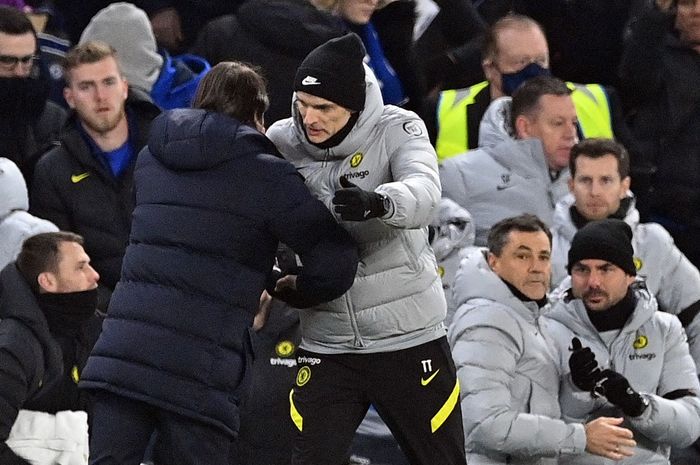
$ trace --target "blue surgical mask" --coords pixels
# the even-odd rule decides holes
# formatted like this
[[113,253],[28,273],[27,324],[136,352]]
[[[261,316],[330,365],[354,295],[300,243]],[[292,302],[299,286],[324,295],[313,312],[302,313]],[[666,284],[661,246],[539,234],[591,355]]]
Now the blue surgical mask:
[[507,73],[509,74],[502,73],[502,89],[505,95],[511,96],[523,83],[531,78],[542,75],[550,75],[549,69],[543,67],[538,64],[533,62],[522,69],[514,73]]

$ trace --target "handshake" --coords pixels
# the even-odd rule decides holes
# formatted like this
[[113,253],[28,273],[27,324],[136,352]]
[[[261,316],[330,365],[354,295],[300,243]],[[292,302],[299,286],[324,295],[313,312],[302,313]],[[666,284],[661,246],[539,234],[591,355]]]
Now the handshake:
[[581,390],[590,392],[594,396],[605,396],[607,400],[621,409],[626,416],[636,417],[642,414],[648,406],[648,401],[631,387],[627,379],[621,374],[609,369],[601,370],[598,366],[595,356],[589,347],[583,347],[579,339],[575,336],[572,340],[572,353],[569,359],[569,366],[571,373],[571,378],[574,385]]

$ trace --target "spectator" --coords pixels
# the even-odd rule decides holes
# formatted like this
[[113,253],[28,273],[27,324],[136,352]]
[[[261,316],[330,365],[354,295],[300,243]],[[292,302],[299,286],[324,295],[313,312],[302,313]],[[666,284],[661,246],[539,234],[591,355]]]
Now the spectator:
[[632,178],[640,187],[636,189],[643,218],[660,223],[671,233],[680,249],[696,266],[700,266],[700,248],[697,238],[700,233],[700,125],[700,17],[700,4],[695,0],[658,0],[631,25],[631,33],[625,46],[622,62],[622,78],[630,92],[637,97],[636,108],[631,116],[630,124],[640,143],[641,152],[648,176]]
[[484,79],[480,61],[480,48],[487,25],[477,11],[471,0],[416,0],[416,26],[414,30],[414,39],[417,58],[426,78],[428,92],[436,92],[444,89],[461,88]]
[[617,416],[634,434],[636,446],[618,442],[606,445],[606,459],[583,455],[559,460],[565,464],[604,464],[609,459],[634,464],[669,464],[669,447],[687,447],[700,436],[700,386],[682,326],[676,317],[657,311],[656,299],[643,287],[635,284],[636,270],[631,242],[633,230],[620,219],[604,219],[587,224],[576,233],[568,254],[568,267],[571,278],[571,289],[545,317],[542,329],[549,339],[561,378],[560,402],[563,418],[568,421],[580,422]]
[[31,23],[24,13],[12,7],[0,5],[0,102],[0,145],[3,149],[1,154],[16,163],[22,172],[28,184],[31,183],[34,166],[39,157],[48,149],[57,138],[65,118],[64,110],[48,100],[50,86],[48,80],[37,63],[37,38]]
[[577,122],[576,111],[569,90],[565,83],[553,77],[542,76],[528,80],[514,95],[509,125],[514,129],[516,140],[507,140],[494,146],[481,148],[447,160],[439,167],[444,197],[449,198],[472,214],[476,228],[476,245],[484,245],[490,227],[501,219],[524,213],[534,213],[547,224],[551,224],[554,207],[559,198],[565,196],[570,149],[577,142],[576,127]]
[[[351,286],[357,265],[357,252],[351,239],[319,201],[313,198],[293,166],[281,159],[271,143],[260,132],[267,101],[263,80],[253,69],[236,62],[222,62],[203,78],[191,109],[169,110],[154,121],[148,144],[140,155],[135,172],[137,199],[132,230],[120,281],[113,295],[103,333],[90,356],[80,386],[94,391],[95,413],[91,437],[91,465],[137,463],[142,459],[151,436],[155,430],[154,463],[171,465],[227,463],[232,442],[238,431],[241,399],[247,395],[251,364],[250,329],[267,281],[277,295],[296,305],[311,305],[337,298]],[[274,282],[272,267],[279,240],[297,252],[304,267]]]
[[611,140],[599,139],[587,139],[574,146],[571,153],[569,186],[571,193],[557,204],[552,227],[553,235],[553,286],[561,285],[561,291],[571,288],[566,269],[568,252],[575,233],[588,222],[608,218],[623,219],[633,230],[632,244],[635,256],[636,275],[643,277],[647,288],[657,299],[660,309],[678,316],[686,331],[691,353],[696,364],[700,367],[700,318],[695,318],[700,309],[700,274],[697,269],[674,244],[670,235],[661,225],[654,223],[640,223],[639,213],[635,207],[635,198],[630,191],[629,156],[622,145]]
[[440,188],[435,154],[427,138],[424,125],[416,115],[391,105],[383,105],[379,87],[370,69],[362,64],[366,51],[355,33],[331,40],[312,51],[301,64],[294,79],[293,117],[273,124],[268,133],[283,155],[296,165],[314,195],[327,205],[359,244],[360,264],[354,285],[342,298],[300,313],[302,341],[298,354],[299,369],[291,400],[292,417],[299,430],[291,462],[297,464],[340,463],[350,445],[353,434],[371,404],[385,420],[411,464],[465,464],[461,415],[456,405],[459,391],[445,335],[445,301],[435,259],[429,246],[427,228],[439,199]]
[[102,41],[114,47],[119,55],[119,60],[122,71],[131,88],[136,88],[150,95],[154,102],[162,109],[184,108],[189,107],[199,82],[211,67],[204,58],[194,55],[171,56],[165,49],[158,50],[151,24],[145,12],[130,3],[116,2],[101,10],[93,17],[81,36],[80,43],[95,40]]
[[551,234],[545,225],[533,215],[528,214],[502,220],[494,225],[489,233],[488,251],[475,250],[462,261],[456,278],[454,295],[458,309],[449,331],[449,337],[462,388],[461,404],[464,421],[469,464],[553,464],[567,456],[584,454],[584,449],[603,456],[607,453],[604,446],[619,443],[634,446],[631,432],[612,419],[598,419],[584,425],[561,420],[558,399],[558,376],[555,363],[539,328],[539,320],[549,307],[547,296],[550,268]]
[[106,44],[98,42],[88,42],[72,49],[65,59],[67,86],[64,93],[72,111],[64,129],[60,145],[44,155],[38,164],[31,193],[30,211],[37,216],[50,220],[62,230],[74,231],[85,237],[85,246],[102,278],[100,308],[105,308],[112,290],[117,282],[128,238],[134,201],[133,196],[133,170],[137,155],[147,139],[151,120],[160,112],[148,98],[135,89],[129,89],[120,69],[115,50]]
[[328,10],[341,18],[346,26],[361,38],[368,55],[368,64],[379,82],[384,103],[400,106],[417,112],[421,111],[426,92],[424,79],[421,67],[417,60],[413,44],[413,32],[415,21],[415,5],[413,1],[345,0],[333,0]]
[[33,216],[28,213],[29,206],[27,189],[25,181],[16,164],[9,159],[0,157],[0,238],[0,269],[4,268],[10,262],[15,260],[25,239],[36,234],[46,232],[54,232],[59,229],[49,221]]
[[268,125],[291,115],[291,107],[292,83],[296,70],[305,56],[316,47],[330,39],[342,35],[346,29],[337,19],[326,12],[320,11],[313,5],[311,0],[258,0],[243,3],[235,15],[225,15],[210,22],[202,29],[191,51],[202,56],[212,64],[232,60],[250,63],[260,67],[261,71],[268,82],[268,90],[270,98],[270,107],[264,116]]
[[16,262],[9,263],[0,273],[0,396],[0,462],[7,465],[45,465],[57,463],[87,464],[88,446],[87,442],[88,428],[86,412],[90,412],[89,399],[76,387],[87,357],[99,333],[102,319],[96,312],[98,273],[90,266],[90,259],[83,249],[81,236],[64,232],[49,232],[32,236],[25,241]]
[[[529,17],[520,15],[508,15],[494,23],[488,31],[484,41],[482,56],[482,65],[486,80],[467,88],[446,90],[441,93],[435,105],[429,105],[429,110],[434,110],[434,114],[427,117],[431,139],[435,141],[436,150],[441,161],[475,148],[480,138],[479,124],[489,104],[497,98],[511,95],[527,79],[540,75],[549,75],[550,60],[548,43],[540,25]],[[579,119],[579,132],[581,137],[620,137],[629,139],[629,129],[625,127],[617,100],[612,90],[597,84],[580,85],[568,82]]]
[[234,14],[238,8],[246,0],[230,0],[226,1],[214,0],[137,0],[136,5],[143,9],[149,15],[158,44],[174,54],[179,53],[191,46],[200,31],[206,23],[220,16],[228,14]]

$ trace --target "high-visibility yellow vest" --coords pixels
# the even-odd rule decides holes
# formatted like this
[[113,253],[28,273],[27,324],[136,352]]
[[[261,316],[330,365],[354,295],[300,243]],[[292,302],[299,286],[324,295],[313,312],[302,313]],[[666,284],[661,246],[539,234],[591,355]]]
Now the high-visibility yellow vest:
[[474,103],[476,96],[488,86],[488,81],[484,81],[467,88],[447,90],[441,92],[439,97],[437,113],[438,129],[435,147],[439,162],[468,150],[468,131],[467,110],[468,106]]
[[[488,81],[484,81],[468,88],[447,90],[441,92],[439,97],[437,115],[438,121],[438,129],[436,141],[436,150],[439,162],[469,150],[468,131],[468,106],[474,103],[478,94],[488,87]],[[572,99],[576,109],[580,128],[584,138],[598,137],[603,138],[613,138],[612,121],[609,102],[604,87],[598,84],[578,84],[567,82],[567,86],[572,90]],[[480,121],[474,123],[480,124]]]
[[605,90],[603,86],[599,84],[578,84],[567,82],[567,86],[572,90],[571,96],[576,109],[579,125],[583,138],[591,138],[595,137],[612,139],[614,135],[612,127],[612,121],[609,101]]

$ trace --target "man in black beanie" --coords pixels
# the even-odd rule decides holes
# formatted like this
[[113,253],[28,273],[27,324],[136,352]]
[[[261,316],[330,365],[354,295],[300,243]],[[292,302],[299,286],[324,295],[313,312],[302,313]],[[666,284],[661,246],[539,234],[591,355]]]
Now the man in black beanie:
[[[700,387],[683,329],[677,317],[657,310],[656,300],[635,277],[636,271],[631,243],[632,230],[623,220],[605,219],[586,224],[574,236],[568,255],[572,289],[545,317],[543,328],[552,342],[562,376],[560,399],[563,417],[583,422],[599,417],[616,417],[634,432],[636,447],[610,443],[607,457],[613,460],[625,459],[630,464],[668,463],[670,447],[688,447],[700,434]],[[593,458],[586,454],[566,463],[592,463]]]
[[463,431],[459,402],[459,386],[447,341],[444,322],[446,305],[434,255],[429,245],[427,228],[441,195],[437,159],[422,121],[414,113],[383,103],[378,82],[364,62],[365,51],[360,38],[353,34],[330,40],[312,51],[298,68],[294,82],[292,117],[273,124],[266,133],[283,155],[297,167],[313,194],[327,205],[359,245],[360,263],[353,287],[341,298],[300,312],[302,340],[297,355],[299,371],[290,397],[292,417],[299,431],[295,442],[292,463],[296,465],[340,464],[348,450],[355,431],[371,404],[385,421],[411,464],[466,464]]

